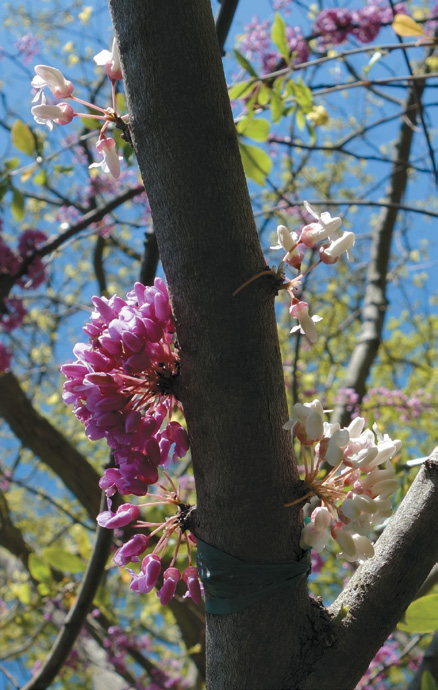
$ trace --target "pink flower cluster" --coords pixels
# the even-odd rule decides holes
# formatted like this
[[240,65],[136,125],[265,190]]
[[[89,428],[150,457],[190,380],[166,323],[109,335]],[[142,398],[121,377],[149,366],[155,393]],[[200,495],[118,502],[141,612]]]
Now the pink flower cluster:
[[[37,287],[46,281],[47,277],[44,265],[40,256],[35,253],[48,238],[43,231],[27,229],[21,233],[16,251],[10,248],[0,232],[0,274],[14,279],[20,271],[24,262],[26,262],[26,273],[13,281],[20,287],[26,289]],[[2,310],[0,312],[0,327],[9,333],[22,325],[25,316],[27,312],[20,297],[8,297],[3,300]],[[5,371],[9,369],[11,358],[11,352],[0,342],[0,371]]]
[[112,449],[118,468],[107,468],[100,484],[110,497],[116,490],[122,494],[146,495],[149,485],[158,481],[158,465],[167,466],[173,460],[186,454],[188,447],[187,435],[182,426],[170,417],[177,401],[171,389],[179,370],[178,354],[174,344],[174,323],[168,299],[167,289],[163,280],[157,278],[153,287],[146,287],[138,282],[125,300],[115,295],[110,299],[98,297],[93,298],[95,310],[84,330],[90,340],[88,344],[77,344],[73,351],[77,358],[76,362],[62,366],[61,370],[68,379],[64,387],[64,400],[74,406],[75,415],[85,424],[86,434],[90,440],[105,438]]
[[179,361],[174,339],[175,327],[165,282],[157,277],[152,288],[137,283],[124,300],[116,295],[109,299],[102,297],[93,297],[95,309],[84,329],[89,338],[89,344],[77,344],[73,351],[77,358],[75,362],[63,365],[60,370],[67,378],[63,395],[65,402],[73,405],[75,416],[84,423],[89,440],[105,438],[112,450],[116,467],[106,469],[99,483],[108,496],[108,509],[97,517],[98,524],[109,529],[122,528],[139,519],[141,508],[157,505],[169,505],[177,509],[177,515],[160,523],[137,521],[137,528],[156,528],[148,535],[138,532],[115,552],[114,561],[120,567],[139,560],[139,555],[145,552],[155,534],[163,532],[152,552],[143,559],[139,573],[128,569],[132,576],[131,590],[146,594],[154,588],[161,573],[161,559],[173,534],[179,536],[171,564],[163,573],[164,583],[158,594],[162,604],[167,604],[173,596],[181,576],[174,564],[181,541],[186,540],[190,566],[183,572],[182,577],[193,600],[200,601],[201,591],[196,569],[191,563],[190,548],[195,542],[193,536],[187,533],[184,518],[188,508],[181,500],[177,489],[168,475],[171,491],[157,484],[162,493],[154,492],[149,503],[137,505],[126,503],[113,512],[110,498],[115,493],[145,496],[150,486],[158,482],[158,468],[185,456],[189,447],[187,435],[180,423],[172,419],[173,409],[181,407],[173,391],[179,372]]
[[[115,83],[122,78],[122,75],[117,43],[114,38],[111,51],[103,50],[93,58],[97,65],[102,66],[111,83],[112,95],[112,108],[105,109],[73,96],[74,86],[57,68],[45,65],[37,65],[35,69],[36,75],[32,81],[32,87],[37,91],[33,102],[38,102],[30,109],[37,123],[46,125],[51,131],[54,124],[65,125],[70,123],[74,117],[83,117],[104,121],[96,146],[97,151],[102,157],[100,161],[90,164],[90,168],[101,168],[106,173],[110,173],[115,179],[120,176],[120,161],[122,157],[118,156],[114,139],[106,136],[105,132],[110,123],[116,123],[120,127],[126,126],[127,115],[119,116],[117,112]],[[98,112],[98,114],[83,113],[75,112],[69,103],[61,102],[54,104],[48,104],[44,92],[45,87],[49,89],[56,100],[68,99],[84,105],[93,110]]]
[[[298,234],[290,231],[283,225],[278,226],[277,231],[278,244],[270,248],[274,250],[282,250],[286,253],[277,270],[277,275],[281,275],[283,266],[287,265],[297,270],[298,274],[295,278],[287,282],[284,287],[290,294],[291,300],[290,315],[298,320],[299,324],[292,328],[291,332],[298,331],[305,335],[311,344],[316,343],[318,336],[315,325],[322,318],[316,315],[310,317],[308,303],[298,298],[302,281],[305,275],[322,263],[331,265],[337,263],[341,255],[345,252],[350,260],[353,260],[349,250],[354,246],[355,237],[353,232],[340,232],[341,221],[340,217],[332,217],[329,212],[324,212],[319,215],[306,200],[304,204],[307,211],[317,221],[305,225]],[[319,260],[310,266],[304,273],[300,273],[301,265],[307,249],[312,249],[319,247]]]
[[[341,545],[342,552],[338,555],[351,562],[361,562],[375,555],[373,546],[368,536],[373,528],[392,514],[390,496],[399,488],[391,461],[402,446],[399,440],[394,441],[387,435],[382,435],[374,424],[374,432],[365,428],[365,419],[358,417],[346,428],[341,429],[339,423],[331,424],[324,421],[324,412],[320,400],[307,404],[296,403],[291,409],[292,419],[283,426],[288,430],[293,429],[295,436],[301,444],[305,473],[303,483],[304,496],[286,505],[295,505],[315,497],[319,499],[321,505],[314,509],[308,522],[303,528],[300,543],[303,550],[311,547],[321,553],[331,536]],[[332,468],[321,480],[318,476],[322,462]]]
[[[313,26],[313,35],[318,36],[322,47],[340,44],[352,36],[361,43],[368,43],[375,39],[383,25],[391,22],[393,18],[392,9],[377,0],[370,0],[364,7],[351,11],[343,7],[324,9],[318,15]],[[263,75],[279,69],[282,59],[277,50],[273,48],[271,41],[269,20],[260,21],[256,16],[247,26],[239,48],[248,58],[259,61]],[[300,27],[287,26],[286,37],[291,53],[295,55],[294,64],[298,64],[308,61],[311,50],[307,40],[304,36]],[[282,0],[273,4],[275,9],[281,9],[287,6],[291,0]],[[401,1],[395,5],[395,12],[405,14],[407,10]]]

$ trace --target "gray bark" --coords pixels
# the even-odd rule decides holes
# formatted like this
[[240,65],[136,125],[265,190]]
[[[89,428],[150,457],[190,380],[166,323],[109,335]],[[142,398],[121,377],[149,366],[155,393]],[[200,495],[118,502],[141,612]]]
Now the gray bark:
[[[273,302],[275,286],[269,277],[259,279],[233,298],[234,289],[265,268],[242,169],[209,0],[166,2],[131,0],[128,11],[124,0],[108,0],[119,43],[134,146],[149,199],[161,257],[170,290],[181,349],[181,377],[178,393],[184,406],[191,445],[198,499],[194,533],[206,542],[244,560],[272,562],[300,557],[299,538],[301,523],[298,509],[285,509],[283,504],[297,495],[298,479],[288,435],[281,429],[287,413]],[[286,589],[238,613],[223,616],[207,615],[207,687],[212,690],[323,690],[351,690],[430,569],[438,553],[438,542],[430,539],[431,499],[436,500],[436,466],[432,462],[418,493],[414,491],[406,509],[415,525],[415,535],[407,520],[401,520],[400,529],[389,533],[404,550],[392,548],[395,570],[382,553],[376,560],[369,584],[350,589],[345,601],[359,614],[338,622],[318,603],[307,598],[304,584],[294,591]],[[366,626],[375,613],[375,597],[391,597],[391,606],[381,611],[380,632]],[[425,563],[413,563],[413,543],[428,551]],[[357,662],[348,636],[362,649]],[[412,578],[398,577],[398,569],[412,570]],[[338,672],[341,666],[348,665],[348,674]],[[399,600],[393,601],[392,591],[400,592]],[[426,532],[417,529],[424,521]]]

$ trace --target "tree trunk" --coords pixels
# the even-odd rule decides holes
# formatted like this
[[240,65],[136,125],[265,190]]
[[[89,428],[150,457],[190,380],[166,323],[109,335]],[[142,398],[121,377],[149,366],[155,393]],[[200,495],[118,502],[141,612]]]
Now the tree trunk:
[[[129,0],[108,0],[119,45],[134,146],[149,199],[159,248],[172,300],[181,352],[181,374],[178,389],[188,426],[198,499],[194,528],[196,536],[216,548],[245,561],[270,563],[302,558],[299,543],[301,523],[299,508],[284,508],[297,494],[299,481],[288,434],[282,429],[287,409],[274,308],[275,280],[269,275],[258,279],[233,298],[234,290],[265,267],[242,168],[209,0]],[[405,561],[403,548],[395,553],[396,567],[413,571],[395,587],[384,549],[373,559],[373,569],[357,570],[357,591],[351,585],[345,601],[358,615],[335,620],[319,603],[308,598],[304,581],[295,589],[285,588],[238,612],[224,615],[207,614],[207,687],[211,690],[322,690],[352,690],[371,659],[422,582],[438,553],[438,538],[431,539],[430,508],[437,495],[438,462],[431,462],[401,516],[416,516],[415,524],[404,518],[399,530],[393,528],[394,542],[407,545]],[[401,594],[388,611],[381,611],[382,631],[366,635],[374,603],[394,591]],[[428,549],[425,562],[412,564],[412,548]],[[361,578],[361,572],[370,573],[366,587]],[[357,663],[352,651],[362,648]],[[344,670],[348,648],[348,673]]]
[[[281,427],[288,417],[274,308],[275,286],[271,277],[259,279],[233,298],[234,289],[266,266],[258,239],[239,152],[209,1],[168,3],[133,0],[127,13],[125,3],[116,0],[109,2],[121,51],[134,146],[149,199],[161,257],[172,298],[181,352],[180,398],[183,402],[191,444],[198,498],[196,535],[206,542],[241,559],[252,561],[280,561],[300,557],[297,510],[282,507],[293,495],[297,480],[289,436]],[[289,688],[288,669],[308,601],[304,584],[293,593],[285,590],[242,612],[223,617],[207,616],[208,687]],[[254,653],[260,663],[254,666]]]

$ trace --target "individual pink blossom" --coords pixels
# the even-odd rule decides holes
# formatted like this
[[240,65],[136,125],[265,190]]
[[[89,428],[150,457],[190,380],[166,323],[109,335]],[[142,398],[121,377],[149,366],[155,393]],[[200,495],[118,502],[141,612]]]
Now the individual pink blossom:
[[40,94],[45,87],[48,87],[56,99],[67,98],[71,96],[74,89],[72,82],[68,81],[58,69],[45,65],[38,65],[34,68],[37,76],[33,78],[31,85],[39,91],[33,100],[34,103],[39,98]]
[[202,591],[196,566],[188,566],[184,571],[182,577],[184,581],[187,585],[187,591],[183,598],[191,597],[195,604],[199,604],[202,598]]
[[344,232],[342,236],[332,241],[330,245],[320,249],[320,259],[323,263],[332,264],[338,261],[339,258],[345,251],[349,260],[354,260],[349,250],[355,245],[355,236],[353,232]]
[[173,597],[176,591],[177,584],[181,578],[181,575],[178,569],[174,567],[169,567],[164,571],[163,576],[163,585],[157,593],[157,597],[158,596],[162,605],[167,605]]
[[310,522],[305,525],[301,533],[300,547],[305,550],[310,547],[319,553],[322,552],[325,547],[330,536],[330,532],[329,527],[332,520],[332,517],[328,509],[324,507],[318,507],[311,514]]
[[74,116],[74,112],[72,106],[66,103],[60,103],[56,105],[48,105],[42,102],[42,104],[31,107],[31,112],[36,122],[47,126],[51,132],[53,128],[53,122],[60,125],[70,124]]
[[96,518],[99,525],[108,529],[113,529],[123,527],[136,520],[139,516],[139,509],[136,505],[128,504],[123,504],[117,509],[116,514],[109,510],[101,512]]
[[296,436],[303,445],[312,445],[322,439],[324,433],[323,408],[321,402],[316,399],[311,403],[297,403],[292,406],[291,411],[291,419],[283,425],[283,429],[289,430],[293,429]]
[[298,301],[292,305],[289,311],[291,315],[299,320],[299,325],[292,328],[290,332],[292,333],[298,331],[305,335],[311,344],[314,344],[318,338],[318,334],[314,324],[321,321],[322,317],[314,314],[311,318],[308,312],[308,304],[303,301]]
[[115,140],[101,135],[96,145],[96,149],[103,157],[99,163],[95,162],[89,166],[90,169],[101,167],[105,173],[111,173],[112,176],[117,179],[120,175],[120,161],[122,157],[117,155],[116,144]]
[[318,214],[314,208],[306,201],[303,201],[304,205],[309,214],[313,216],[318,221],[315,223],[310,223],[303,228],[300,235],[300,241],[306,246],[310,248],[314,247],[319,242],[329,237],[333,240],[337,239],[339,235],[338,231],[342,223],[341,217],[332,217],[329,212],[325,212]]
[[161,559],[154,553],[148,555],[142,560],[141,571],[143,574],[143,580],[140,586],[140,593],[146,593],[152,590],[156,584],[161,571]]
[[143,534],[136,534],[120,547],[114,554],[113,559],[116,564],[120,566],[124,566],[130,562],[135,562],[139,560],[138,556],[145,551],[149,543],[149,538]]
[[366,536],[351,532],[342,522],[333,524],[331,532],[333,537],[339,544],[343,551],[339,554],[339,558],[343,558],[350,562],[357,562],[361,563],[374,556],[374,546]]
[[103,50],[93,57],[93,60],[100,66],[104,66],[105,72],[110,79],[114,81],[122,78],[122,74],[118,46],[116,39],[114,37],[112,45],[112,51]]

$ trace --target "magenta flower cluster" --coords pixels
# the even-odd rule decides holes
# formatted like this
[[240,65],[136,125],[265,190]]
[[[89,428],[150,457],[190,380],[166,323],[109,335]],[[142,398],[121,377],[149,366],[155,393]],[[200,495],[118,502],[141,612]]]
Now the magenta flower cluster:
[[[122,504],[115,513],[111,509],[111,497],[114,493],[146,496],[150,486],[158,482],[158,467],[166,468],[178,458],[184,457],[189,446],[186,430],[171,416],[176,408],[182,411],[173,389],[179,373],[179,359],[174,337],[175,326],[165,282],[157,277],[153,286],[147,287],[138,282],[124,300],[116,295],[111,298],[93,297],[94,310],[84,330],[89,337],[88,344],[77,344],[73,350],[77,360],[60,367],[67,380],[63,395],[65,402],[72,405],[77,418],[84,423],[89,440],[105,438],[111,449],[116,467],[107,468],[99,484],[108,496],[108,509],[96,517],[98,524],[109,529],[120,529],[136,521],[136,528],[156,528],[150,534],[138,533],[125,542],[114,554],[114,562],[120,567],[140,560],[139,556],[146,551],[156,533],[163,531],[152,552],[144,557],[139,572],[127,568],[132,577],[131,590],[148,594],[155,586],[162,571],[162,557],[172,536],[178,536],[175,552],[169,567],[163,572],[163,584],[158,594],[162,604],[167,604],[173,597],[181,577],[187,586],[187,593],[197,604],[201,598],[201,586],[198,579],[196,567],[191,565],[191,546],[195,544],[195,538],[187,533],[183,518],[186,507],[181,501],[178,490],[165,471],[171,491],[160,484],[148,503],[142,505]],[[178,510],[177,515],[159,523],[139,521],[141,507],[167,504]],[[180,544],[184,538],[187,546],[189,565],[182,574],[174,565]]]
[[171,461],[184,456],[188,449],[187,435],[182,425],[170,419],[177,400],[172,392],[172,385],[178,374],[179,363],[174,341],[174,323],[164,281],[157,277],[154,287],[146,287],[138,282],[125,300],[117,296],[92,298],[95,308],[84,330],[90,340],[88,344],[77,344],[74,349],[77,360],[60,368],[68,380],[64,387],[64,400],[74,406],[74,414],[85,424],[86,434],[90,440],[105,438],[112,449],[117,467],[107,469],[99,484],[110,497],[116,490],[122,494],[146,495],[149,486],[158,480],[158,465],[168,466]]
[[[45,267],[40,256],[35,254],[48,238],[43,231],[28,229],[21,233],[16,250],[11,249],[0,232],[0,275],[13,279],[14,283],[24,289],[35,288],[45,282],[47,278]],[[3,301],[2,308],[0,312],[0,327],[8,333],[21,326],[26,313],[22,298],[16,297],[6,297]],[[12,354],[4,344],[0,343],[0,371],[8,371]],[[23,265],[25,261],[26,274],[20,275]]]
[[[341,7],[322,10],[317,17],[313,28],[315,33],[319,35],[323,45],[343,43],[352,34],[360,43],[369,43],[375,39],[383,25],[392,21],[393,15],[391,8],[384,8],[378,2],[372,1],[357,10],[349,10]],[[406,14],[404,3],[397,3],[394,9],[396,14]]]
[[[375,39],[383,25],[391,23],[393,18],[393,13],[391,8],[382,4],[379,0],[371,0],[361,8],[351,10],[341,7],[330,8],[322,10],[317,16],[312,29],[312,38],[318,37],[322,47],[344,43],[351,36],[361,43],[369,43]],[[272,45],[271,41],[269,20],[260,21],[256,16],[246,27],[239,49],[250,59],[254,59],[260,63],[263,75],[278,69],[282,61],[280,54]],[[307,61],[311,52],[309,44],[300,27],[287,26],[286,37],[293,59],[294,64],[299,64]],[[400,2],[395,5],[395,14],[407,13],[404,3]],[[289,2],[276,2],[273,9],[283,9]]]

